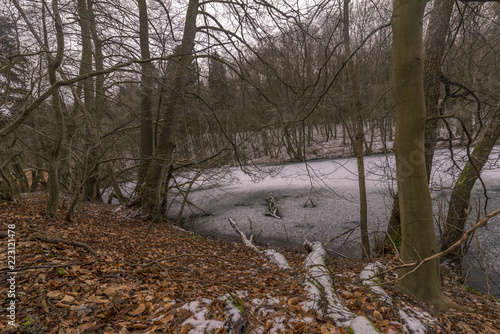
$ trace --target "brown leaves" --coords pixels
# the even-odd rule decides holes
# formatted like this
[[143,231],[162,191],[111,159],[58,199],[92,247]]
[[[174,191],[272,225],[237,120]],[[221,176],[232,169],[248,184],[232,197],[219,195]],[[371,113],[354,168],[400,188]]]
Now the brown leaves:
[[[30,195],[18,203],[0,202],[0,222],[16,222],[19,267],[29,267],[43,264],[58,265],[52,268],[31,269],[19,273],[17,287],[22,304],[31,306],[18,313],[18,319],[29,316],[44,333],[118,333],[139,332],[188,333],[207,321],[218,321],[219,326],[206,331],[212,333],[225,333],[228,320],[237,312],[243,312],[251,330],[274,331],[281,333],[347,333],[327,317],[320,319],[309,308],[307,294],[302,287],[304,258],[300,252],[282,251],[294,270],[292,274],[279,271],[267,263],[265,259],[242,247],[234,244],[194,238],[192,234],[174,229],[165,224],[153,224],[148,238],[144,240],[144,233],[152,222],[115,215],[108,205],[85,205],[80,216],[69,226],[66,221],[45,218],[43,196]],[[366,263],[361,261],[337,261],[330,264],[338,294],[346,305],[356,314],[365,315],[383,332],[401,333],[403,329],[396,311],[383,304],[360,283],[357,276]],[[453,311],[445,316],[422,305],[418,305],[439,319],[435,332],[445,331],[449,328],[455,333],[498,333],[498,307],[479,295],[472,294],[449,282],[449,292],[456,300],[458,295],[471,310]],[[52,244],[26,238],[32,234],[61,238],[91,245],[102,257],[94,257],[79,246],[67,244]],[[6,332],[4,317],[0,316],[0,332]],[[0,292],[2,308],[7,300],[5,292]],[[194,301],[199,303],[196,310],[187,307]],[[5,260],[5,246],[0,251],[0,260]],[[233,302],[220,300],[221,296],[231,296]],[[394,292],[388,291],[396,302],[401,300]],[[57,266],[63,266],[59,272]]]

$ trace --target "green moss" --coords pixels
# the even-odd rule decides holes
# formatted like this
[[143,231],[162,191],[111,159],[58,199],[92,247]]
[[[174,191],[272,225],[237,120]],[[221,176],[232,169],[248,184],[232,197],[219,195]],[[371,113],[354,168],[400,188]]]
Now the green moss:
[[482,294],[483,293],[475,289],[470,286],[466,285],[463,286],[467,291],[478,294]]
[[200,240],[203,238],[201,236],[196,234],[197,235],[195,235],[191,238],[194,240]]
[[468,179],[467,177],[469,173],[470,166],[469,162],[464,168],[457,182],[457,186],[462,187],[463,187],[468,183]]
[[238,295],[234,294],[233,294],[227,299],[241,312],[239,313],[244,314],[245,312],[244,305],[242,300]]
[[29,326],[35,323],[36,321],[30,317],[28,316],[27,316],[21,319],[21,325],[25,326]]
[[[398,251],[400,250],[402,241],[401,236],[399,233],[395,232],[390,236],[390,240],[388,236],[386,241],[389,245],[393,246],[394,245]],[[391,241],[392,239],[392,243]]]
[[347,330],[348,333],[353,334],[354,334],[354,332],[352,328],[350,326]]
[[64,269],[60,267],[58,267],[57,270],[57,272],[59,276],[63,276],[67,274],[66,273]]

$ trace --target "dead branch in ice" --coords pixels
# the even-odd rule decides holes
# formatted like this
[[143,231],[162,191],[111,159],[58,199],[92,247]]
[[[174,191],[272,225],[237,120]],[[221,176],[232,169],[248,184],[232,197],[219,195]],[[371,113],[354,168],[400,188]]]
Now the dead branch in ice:
[[312,208],[316,207],[316,205],[313,201],[313,197],[311,194],[311,197],[310,195],[304,204],[304,207],[306,207],[310,204],[307,204],[310,202],[311,203],[311,207],[314,207]]
[[269,195],[270,196],[267,200],[269,204],[268,205],[271,212],[272,213],[268,214],[270,216],[278,219],[282,219],[281,218],[278,214],[278,208],[275,200],[272,194],[272,192],[270,192]]
[[366,317],[356,315],[343,305],[335,292],[333,282],[329,272],[325,265],[325,260],[326,252],[321,242],[315,242],[311,243],[305,240],[304,247],[308,254],[305,262],[305,266],[309,276],[306,282],[305,288],[308,292],[313,302],[312,306],[320,316],[327,316],[334,320],[337,325],[347,329],[351,329],[355,333],[371,334],[379,333],[377,329],[371,323]]
[[242,242],[245,246],[250,248],[262,254],[271,262],[277,265],[280,270],[292,270],[288,263],[285,257],[280,253],[272,249],[266,249],[262,250],[255,245],[254,245],[252,241],[254,236],[253,231],[249,240],[243,231],[239,227],[235,221],[231,218],[228,218],[229,221],[234,230],[238,233]]

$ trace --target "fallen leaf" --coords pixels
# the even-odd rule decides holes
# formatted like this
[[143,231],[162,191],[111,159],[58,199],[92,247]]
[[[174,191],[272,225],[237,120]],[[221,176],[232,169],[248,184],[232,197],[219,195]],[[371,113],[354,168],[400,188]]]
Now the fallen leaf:
[[60,297],[62,293],[59,291],[49,291],[46,296],[49,298],[54,299],[58,298]]
[[141,303],[138,308],[133,311],[132,314],[132,315],[136,316],[142,314],[146,309],[146,304],[142,303]]

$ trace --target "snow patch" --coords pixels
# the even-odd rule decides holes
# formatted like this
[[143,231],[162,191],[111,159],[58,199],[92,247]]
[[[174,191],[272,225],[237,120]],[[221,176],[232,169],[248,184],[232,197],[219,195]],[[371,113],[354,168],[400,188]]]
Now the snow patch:
[[208,309],[205,307],[200,307],[200,301],[193,301],[182,306],[185,310],[193,312],[193,316],[189,318],[182,323],[182,327],[186,324],[190,324],[194,327],[188,333],[195,334],[201,334],[215,330],[223,328],[225,322],[217,320],[206,319],[206,314],[208,313]]
[[265,249],[264,254],[269,261],[275,264],[279,267],[280,270],[291,270],[291,268],[288,263],[285,257],[280,253],[272,249]]
[[404,324],[404,328],[406,332],[408,332],[416,334],[424,334],[426,333],[426,329],[424,325],[417,319],[407,314],[404,310],[400,309],[399,311],[400,317],[403,320]]

